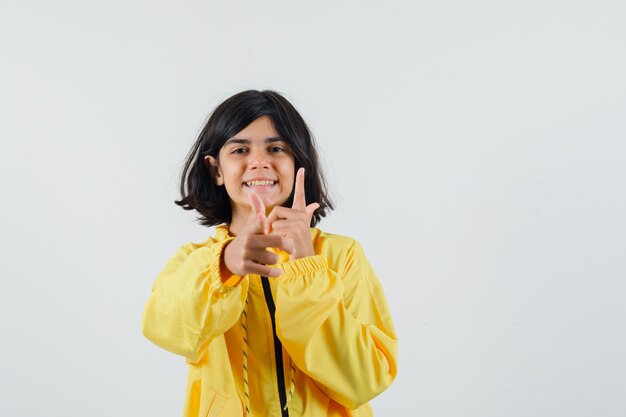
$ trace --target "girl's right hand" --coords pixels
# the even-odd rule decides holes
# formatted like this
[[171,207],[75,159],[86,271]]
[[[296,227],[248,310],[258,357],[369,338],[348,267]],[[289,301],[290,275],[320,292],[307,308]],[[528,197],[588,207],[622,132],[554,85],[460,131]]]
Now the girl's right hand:
[[281,236],[265,234],[267,222],[264,205],[261,199],[256,193],[251,193],[250,198],[252,212],[248,222],[242,229],[237,237],[224,247],[223,256],[224,266],[234,275],[243,276],[247,274],[256,274],[269,277],[277,277],[282,273],[282,269],[266,266],[278,263],[278,256],[266,249],[270,247],[278,248],[289,253],[293,252],[290,242]]

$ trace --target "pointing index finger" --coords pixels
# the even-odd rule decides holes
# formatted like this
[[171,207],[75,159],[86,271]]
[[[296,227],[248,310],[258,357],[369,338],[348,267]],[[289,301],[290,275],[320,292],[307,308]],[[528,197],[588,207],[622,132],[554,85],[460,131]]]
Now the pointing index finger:
[[306,206],[304,183],[305,171],[304,166],[298,169],[296,176],[295,183],[294,197],[293,201],[292,208],[301,210],[305,210]]

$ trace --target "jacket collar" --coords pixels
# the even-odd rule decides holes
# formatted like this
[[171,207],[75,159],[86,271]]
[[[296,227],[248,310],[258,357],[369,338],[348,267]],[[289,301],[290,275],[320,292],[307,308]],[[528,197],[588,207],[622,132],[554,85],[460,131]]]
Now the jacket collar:
[[[215,241],[222,241],[233,236],[229,232],[229,224],[224,223],[217,226],[216,227]],[[315,241],[320,234],[321,230],[317,228],[310,228],[311,238]]]
[[217,226],[216,225],[216,229],[215,240],[220,241],[222,241],[232,236],[230,235],[229,230],[229,225],[227,224],[222,224]]

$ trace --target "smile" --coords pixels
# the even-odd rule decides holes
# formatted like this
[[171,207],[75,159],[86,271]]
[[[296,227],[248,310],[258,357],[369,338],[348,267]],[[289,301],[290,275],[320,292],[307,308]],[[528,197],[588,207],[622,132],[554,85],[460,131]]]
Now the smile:
[[273,186],[279,181],[267,180],[254,180],[256,181],[252,181],[244,182],[243,184],[248,187],[260,187],[265,186],[265,187],[269,186]]

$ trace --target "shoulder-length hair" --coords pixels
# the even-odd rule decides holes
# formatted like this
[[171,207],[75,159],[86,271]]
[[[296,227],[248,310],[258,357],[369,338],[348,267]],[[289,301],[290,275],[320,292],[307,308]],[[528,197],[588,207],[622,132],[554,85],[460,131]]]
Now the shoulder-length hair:
[[[334,206],[328,194],[327,187],[321,168],[314,138],[304,120],[291,103],[278,93],[270,90],[247,90],[234,95],[217,106],[202,129],[187,157],[181,177],[180,186],[181,199],[173,202],[186,210],[195,210],[202,215],[196,219],[201,225],[210,226],[231,222],[232,215],[229,197],[224,186],[218,186],[214,181],[210,167],[203,158],[209,155],[219,160],[219,152],[226,141],[242,130],[259,117],[266,115],[270,118],[277,133],[291,146],[295,163],[295,173],[301,167],[305,167],[305,191],[307,203],[317,202],[320,206],[312,216],[311,226],[315,226]],[[293,191],[283,206],[291,208],[293,200]]]

